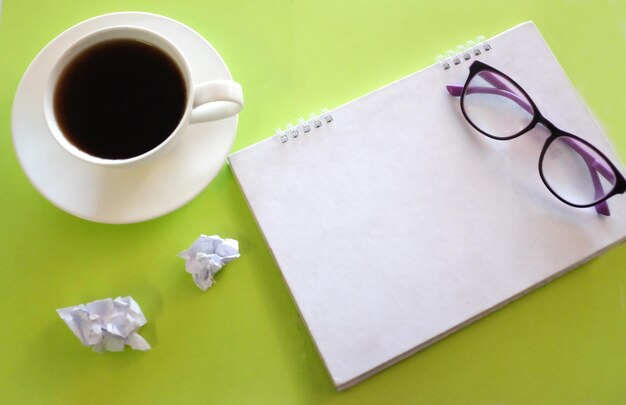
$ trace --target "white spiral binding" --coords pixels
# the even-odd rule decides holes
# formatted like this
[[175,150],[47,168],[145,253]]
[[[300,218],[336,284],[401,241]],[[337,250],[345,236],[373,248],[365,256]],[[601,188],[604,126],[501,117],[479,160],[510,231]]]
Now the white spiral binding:
[[324,125],[330,124],[333,120],[333,116],[327,109],[323,109],[318,115],[310,113],[308,121],[301,117],[298,119],[298,123],[294,126],[290,122],[285,130],[278,128],[277,127],[275,136],[282,144],[287,143],[289,140],[296,139],[302,135],[307,135]]
[[[333,120],[333,115],[326,109],[324,109],[318,114],[311,113],[306,121],[303,117],[298,118],[298,122],[295,126],[289,123],[285,129],[276,128],[275,137],[283,144],[288,142],[289,140],[296,139],[302,135],[306,135],[311,133],[325,124],[330,124]],[[492,49],[484,36],[479,36],[475,41],[471,40],[467,41],[465,45],[460,45],[456,47],[456,51],[450,50],[446,52],[445,56],[441,55],[437,56],[437,62],[441,64],[444,70],[450,69],[452,65],[459,65],[464,61],[468,61],[477,56]]]
[[492,48],[484,36],[479,36],[475,41],[471,40],[467,41],[465,45],[458,45],[455,51],[449,50],[443,55],[438,55],[436,59],[437,63],[441,64],[444,70],[448,70],[454,65],[458,65],[462,63],[462,61],[468,61],[484,52],[490,51]]

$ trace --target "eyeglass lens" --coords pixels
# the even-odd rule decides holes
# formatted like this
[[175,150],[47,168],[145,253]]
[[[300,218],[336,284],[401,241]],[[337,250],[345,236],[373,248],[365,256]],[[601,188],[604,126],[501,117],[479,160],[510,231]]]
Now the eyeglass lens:
[[526,129],[533,119],[534,111],[530,102],[518,87],[505,77],[490,71],[482,71],[472,77],[465,90],[463,100],[463,107],[466,115],[473,125],[491,136],[504,139],[515,135]]
[[610,165],[595,149],[576,139],[568,136],[560,136],[552,141],[547,148],[543,156],[540,167],[544,178],[548,186],[552,191],[563,199],[575,205],[587,205],[596,203],[612,192],[616,185],[616,177]]

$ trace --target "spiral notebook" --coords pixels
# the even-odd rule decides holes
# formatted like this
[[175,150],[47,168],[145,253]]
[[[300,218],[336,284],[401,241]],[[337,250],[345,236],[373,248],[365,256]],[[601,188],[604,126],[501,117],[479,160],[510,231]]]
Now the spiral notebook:
[[492,38],[474,44],[436,64],[346,104],[290,126],[267,139],[229,156],[230,164],[258,224],[336,387],[342,390],[433,343],[588,260],[626,238],[626,206],[621,195],[609,202],[613,216],[603,218],[592,209],[578,209],[565,205],[552,196],[541,181],[536,164],[547,133],[539,127],[517,139],[505,142],[492,140],[473,130],[460,113],[459,100],[448,95],[445,84],[464,84],[471,61],[479,59],[514,78],[532,97],[541,112],[558,126],[595,144],[615,162],[619,162],[607,139],[580,98],[534,24],[529,21]]

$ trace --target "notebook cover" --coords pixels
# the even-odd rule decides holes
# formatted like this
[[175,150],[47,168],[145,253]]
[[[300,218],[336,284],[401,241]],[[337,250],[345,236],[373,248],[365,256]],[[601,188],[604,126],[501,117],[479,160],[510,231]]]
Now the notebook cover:
[[[599,217],[593,209],[570,208],[553,197],[541,182],[537,167],[540,150],[549,132],[540,127],[512,141],[494,141],[473,130],[461,115],[458,98],[450,97],[444,85],[465,83],[469,61],[447,70],[436,64],[331,111],[334,121],[284,144],[274,136],[229,156],[231,167],[337,389],[346,388],[449,334],[573,268],[626,238],[626,205],[611,203],[612,217]],[[530,94],[541,112],[556,125],[595,144],[617,163],[612,148],[533,23],[529,21],[489,40],[492,49],[476,58],[510,75]]]

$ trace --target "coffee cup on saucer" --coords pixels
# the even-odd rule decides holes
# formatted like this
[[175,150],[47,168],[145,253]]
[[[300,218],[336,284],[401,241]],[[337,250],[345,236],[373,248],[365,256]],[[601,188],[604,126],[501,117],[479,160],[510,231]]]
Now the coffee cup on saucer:
[[176,45],[165,37],[147,28],[134,26],[114,26],[93,31],[79,38],[60,55],[52,67],[44,88],[43,109],[49,132],[60,146],[72,156],[92,164],[108,166],[126,166],[149,160],[188,135],[187,127],[199,123],[220,120],[237,114],[243,107],[242,87],[234,80],[220,79],[193,83],[189,63]]
[[26,70],[16,91],[11,114],[12,141],[18,161],[34,188],[55,206],[75,216],[100,223],[125,224],[150,220],[174,211],[191,201],[208,186],[222,168],[236,137],[239,115],[243,102],[241,86],[233,80],[225,62],[215,48],[200,34],[183,23],[164,16],[141,12],[121,12],[97,16],[81,22],[61,32],[42,49]]

